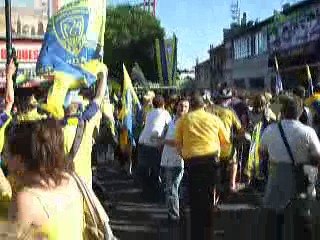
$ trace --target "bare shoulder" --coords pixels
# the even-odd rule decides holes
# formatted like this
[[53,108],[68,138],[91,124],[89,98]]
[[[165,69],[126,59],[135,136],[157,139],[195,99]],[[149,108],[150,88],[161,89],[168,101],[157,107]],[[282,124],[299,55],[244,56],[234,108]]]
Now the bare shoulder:
[[25,189],[24,190],[17,192],[16,196],[15,197],[11,203],[11,206],[9,211],[9,215],[12,220],[15,220],[20,222],[29,223],[33,223],[35,219],[34,219],[36,215],[41,213],[41,207],[40,203],[35,194]]

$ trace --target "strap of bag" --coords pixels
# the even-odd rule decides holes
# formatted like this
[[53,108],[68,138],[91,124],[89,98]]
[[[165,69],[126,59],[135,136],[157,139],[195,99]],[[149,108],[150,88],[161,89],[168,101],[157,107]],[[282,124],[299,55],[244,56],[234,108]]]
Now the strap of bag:
[[69,161],[73,161],[79,149],[83,138],[85,127],[86,125],[84,120],[79,119],[74,140],[70,151],[68,155],[68,159]]
[[75,173],[73,173],[72,176],[74,180],[75,180],[83,198],[87,206],[90,213],[91,217],[94,222],[94,223],[96,226],[97,229],[98,227],[99,221],[101,225],[103,219],[99,219],[98,211],[97,210],[88,190],[85,184],[81,178]]
[[295,165],[295,162],[294,157],[289,144],[283,129],[281,122],[279,122],[278,125],[281,136],[286,147],[288,153],[291,159],[292,163],[292,165]]

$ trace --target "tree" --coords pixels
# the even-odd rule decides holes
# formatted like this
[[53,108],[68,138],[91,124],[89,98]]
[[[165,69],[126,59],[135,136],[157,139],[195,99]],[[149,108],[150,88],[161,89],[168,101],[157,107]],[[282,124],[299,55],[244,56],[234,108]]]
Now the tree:
[[155,81],[158,77],[156,68],[154,48],[154,42],[156,38],[162,38],[164,35],[164,31],[161,27],[159,21],[149,13],[140,8],[128,5],[119,5],[121,6],[107,8],[104,54],[104,62],[108,65],[110,74],[113,77],[118,78],[122,78],[122,63],[125,63],[127,68],[129,71],[134,67],[135,63],[138,63],[142,70],[147,80]]

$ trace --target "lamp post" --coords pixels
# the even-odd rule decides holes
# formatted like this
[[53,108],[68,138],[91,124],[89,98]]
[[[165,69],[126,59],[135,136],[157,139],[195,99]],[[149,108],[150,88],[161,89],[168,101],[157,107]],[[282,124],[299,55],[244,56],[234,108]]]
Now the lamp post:
[[7,60],[7,64],[9,64],[12,56],[12,37],[11,20],[11,0],[5,0],[5,11],[6,29],[6,49],[7,53],[6,56]]

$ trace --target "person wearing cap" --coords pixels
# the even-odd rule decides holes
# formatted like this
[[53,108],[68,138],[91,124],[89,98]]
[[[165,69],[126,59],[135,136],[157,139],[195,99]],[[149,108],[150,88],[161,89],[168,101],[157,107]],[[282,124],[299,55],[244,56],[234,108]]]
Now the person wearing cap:
[[[237,153],[235,144],[236,138],[239,134],[243,132],[242,129],[241,123],[238,117],[234,111],[229,107],[225,107],[226,105],[225,103],[229,101],[232,97],[231,91],[222,91],[222,94],[218,96],[217,105],[212,106],[212,113],[218,116],[222,121],[228,133],[231,144],[230,144],[228,149],[222,149],[220,154],[220,158],[224,166],[224,170],[230,169],[230,174],[228,178],[227,182],[229,182],[229,187],[231,191],[236,191],[236,184],[237,168],[238,164],[237,159]],[[223,172],[228,172],[227,170]]]
[[64,119],[65,124],[64,129],[65,151],[67,155],[70,151],[74,142],[77,128],[80,120],[85,122],[85,127],[81,143],[78,151],[74,159],[75,171],[79,176],[83,177],[88,186],[92,187],[92,181],[91,156],[93,144],[93,139],[95,131],[98,127],[102,116],[101,111],[101,105],[106,91],[107,83],[107,72],[98,74],[97,90],[94,98],[90,101],[82,112],[81,106],[86,104],[86,99],[84,99],[80,96],[76,96],[71,100],[71,104],[66,107],[66,115]]
[[202,96],[194,96],[191,102],[191,111],[185,115],[177,122],[175,139],[178,151],[181,155],[184,161],[189,181],[188,185],[190,201],[191,219],[191,239],[196,240],[210,239],[211,219],[211,205],[213,201],[213,190],[216,184],[220,181],[219,176],[219,158],[222,148],[228,148],[230,144],[229,134],[226,130],[222,121],[216,116],[205,111],[205,104]]

